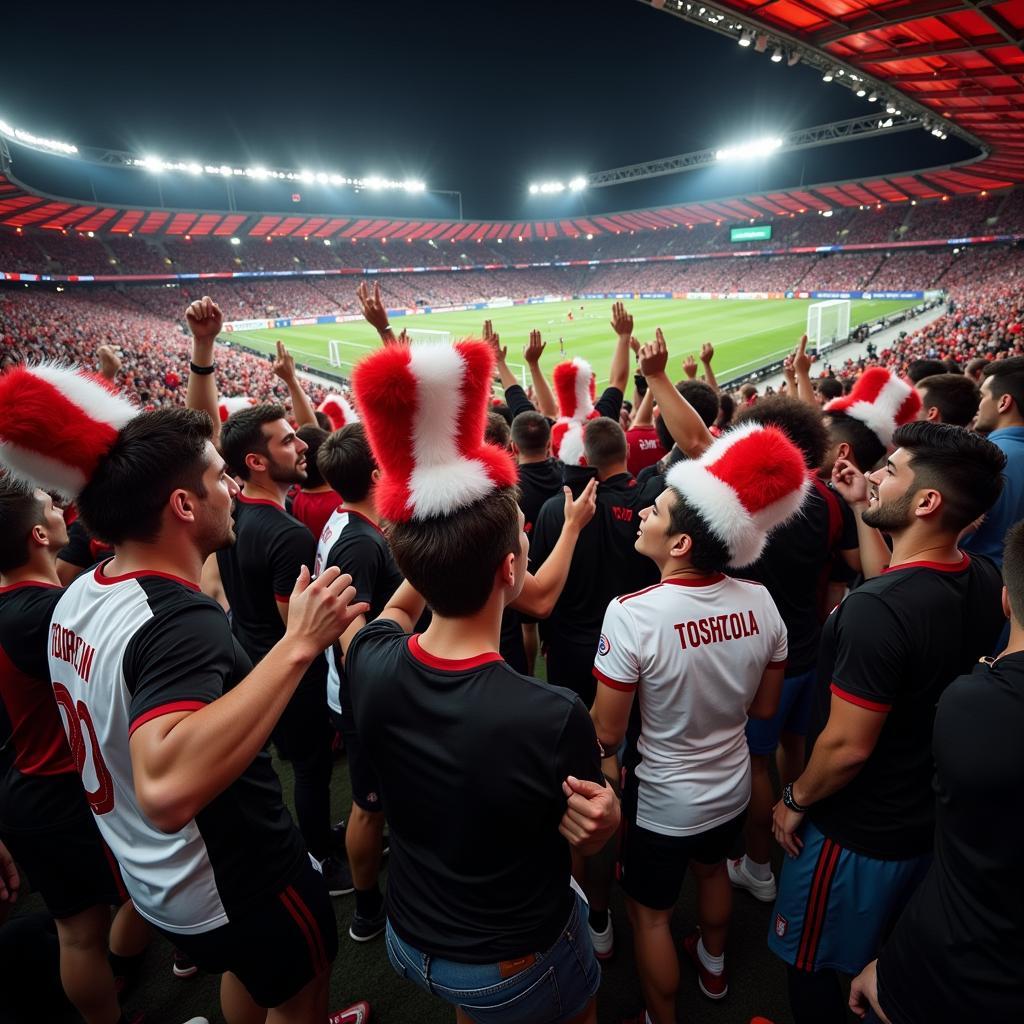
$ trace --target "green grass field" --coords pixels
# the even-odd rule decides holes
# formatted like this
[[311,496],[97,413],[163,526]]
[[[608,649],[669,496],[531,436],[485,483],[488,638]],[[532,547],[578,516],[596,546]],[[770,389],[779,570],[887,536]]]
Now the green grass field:
[[[634,333],[641,342],[653,339],[656,326],[663,329],[676,368],[687,354],[698,354],[702,342],[713,342],[716,353],[712,368],[722,382],[758,368],[793,348],[806,328],[808,300],[630,300],[625,303],[635,319]],[[472,311],[442,312],[394,319],[393,328],[447,331],[457,337],[478,335],[484,318],[490,318],[508,350],[509,365],[522,364],[522,350],[531,329],[539,329],[548,345],[543,364],[549,371],[560,359],[559,338],[563,339],[566,357],[581,356],[593,365],[600,384],[606,381],[614,339],[609,326],[611,300],[578,300]],[[300,362],[315,370],[332,371],[327,358],[329,339],[341,341],[342,375],[347,375],[356,361],[379,344],[373,328],[361,322],[233,332],[231,339],[262,352],[271,353],[279,337]],[[913,305],[905,300],[853,300],[851,312],[851,327]]]

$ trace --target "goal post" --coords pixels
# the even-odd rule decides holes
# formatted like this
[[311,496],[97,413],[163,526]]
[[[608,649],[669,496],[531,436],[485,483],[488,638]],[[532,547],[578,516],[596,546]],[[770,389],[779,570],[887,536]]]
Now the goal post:
[[848,339],[850,331],[851,302],[848,298],[811,303],[808,308],[806,331],[809,345],[818,355]]
[[427,342],[450,343],[452,340],[452,334],[447,331],[434,330],[414,328],[405,328],[405,332],[410,341],[417,342]]

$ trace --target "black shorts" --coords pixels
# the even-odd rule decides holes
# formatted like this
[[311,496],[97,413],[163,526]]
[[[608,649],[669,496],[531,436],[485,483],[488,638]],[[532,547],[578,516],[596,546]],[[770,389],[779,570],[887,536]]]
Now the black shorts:
[[[378,778],[371,764],[355,728],[353,714],[349,704],[341,716],[330,710],[330,721],[343,737],[351,785],[353,803],[363,810],[372,813],[383,812],[383,806]],[[343,695],[342,702],[344,707],[346,703]]]
[[337,923],[324,879],[308,857],[299,871],[285,883],[274,897],[257,901],[235,915],[229,923],[211,931],[189,935],[161,930],[171,943],[191,958],[200,968],[210,973],[231,972],[238,978],[258,1005],[267,1009],[281,1005],[294,996],[317,975],[329,969],[338,949]]
[[668,836],[648,830],[629,822],[625,826],[619,865],[620,880],[627,895],[641,905],[656,910],[670,909],[678,901],[688,862],[692,859],[700,864],[713,865],[727,858],[741,832],[746,815],[745,810],[734,818],[707,831],[687,836]]
[[93,817],[83,801],[84,813],[50,826],[30,829],[0,828],[0,837],[16,861],[24,870],[32,886],[41,896],[50,914],[56,919],[67,919],[97,905],[119,905],[128,899],[117,862],[103,840]]

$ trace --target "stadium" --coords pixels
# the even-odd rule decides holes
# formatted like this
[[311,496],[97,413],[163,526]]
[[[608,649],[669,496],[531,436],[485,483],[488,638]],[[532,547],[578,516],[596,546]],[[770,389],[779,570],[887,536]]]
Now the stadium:
[[[596,169],[564,159],[566,138],[574,135],[564,119],[522,100],[522,119],[507,117],[524,74],[518,49],[504,63],[505,100],[492,93],[484,120],[458,130],[442,174],[426,173],[435,135],[461,118],[461,87],[436,66],[436,83],[420,64],[410,73],[435,106],[438,123],[402,144],[421,147],[424,162],[413,168],[387,136],[367,134],[380,146],[369,163],[291,153],[332,153],[290,146],[305,120],[294,127],[268,114],[263,139],[238,131],[234,143],[223,132],[199,132],[186,146],[174,141],[173,118],[164,128],[157,110],[149,123],[114,138],[99,118],[61,134],[46,126],[75,123],[81,111],[69,94],[67,118],[43,117],[42,126],[4,97],[0,71],[0,375],[47,361],[102,372],[139,411],[196,408],[196,379],[214,382],[214,401],[197,406],[230,423],[229,413],[250,405],[281,404],[291,426],[307,426],[333,402],[348,409],[338,420],[328,411],[329,426],[340,429],[358,401],[360,367],[395,341],[458,351],[457,340],[482,337],[485,320],[498,338],[491,348],[500,358],[486,381],[491,419],[508,419],[494,438],[523,463],[516,413],[537,409],[550,426],[571,423],[586,437],[585,416],[565,409],[555,365],[584,360],[593,369],[588,416],[609,417],[597,396],[619,390],[620,419],[633,455],[632,432],[640,431],[656,455],[628,466],[634,488],[642,469],[655,468],[663,485],[675,461],[694,461],[727,430],[735,407],[742,422],[757,423],[757,403],[773,395],[813,406],[818,422],[827,399],[839,401],[837,420],[864,400],[861,381],[883,378],[923,403],[921,418],[953,422],[937,395],[940,388],[972,390],[973,412],[956,423],[986,433],[1008,429],[1024,433],[1024,416],[982,426],[986,402],[1017,394],[985,385],[1024,354],[1024,1],[912,0],[893,5],[872,0],[782,0],[764,5],[749,0],[641,0],[592,13],[605,29],[621,19],[624,38],[678,47],[681,64],[693,61],[712,98],[750,96],[751,117],[685,89],[674,97],[665,86],[651,92],[666,107],[662,120],[704,106],[706,117],[677,135],[685,152],[649,160],[651,144],[605,144],[597,150],[612,166]],[[842,1020],[841,1016],[815,1016],[835,993],[798,995],[794,974],[817,976],[809,951],[834,924],[823,919],[836,862],[825,858],[809,883],[808,917],[818,916],[794,963],[786,964],[764,938],[773,930],[780,942],[791,913],[772,901],[788,848],[772,842],[770,900],[738,883],[729,919],[729,1000],[717,997],[704,945],[684,953],[691,925],[706,911],[707,895],[690,874],[664,925],[680,953],[681,976],[670,998],[677,1021],[768,1024]],[[364,998],[382,1024],[451,1020],[452,1006],[395,974],[391,932],[368,942],[349,942],[353,884],[333,900],[341,948],[327,978],[332,1012]],[[829,435],[832,464],[810,463],[801,471],[819,486],[832,518],[826,531],[834,548],[809,589],[836,599],[822,612],[887,570],[890,555],[901,550],[899,540],[873,549],[848,507],[841,466],[870,481],[877,457],[858,465],[852,440],[835,456],[839,434]],[[218,974],[201,969],[197,978],[175,977],[180,962],[191,966],[158,919],[145,950],[137,954],[121,1021],[143,1008],[148,1024],[180,1024],[189,1019],[250,1024],[220,1001]],[[0,1021],[74,1021],[83,1017],[60,989],[55,918],[30,868],[6,924],[0,899],[0,950],[14,968],[0,971],[4,991],[22,985],[16,974],[30,959],[50,966],[32,974],[55,991],[33,1011],[31,998],[0,1008]],[[667,1022],[656,1017],[651,995],[665,981],[651,968],[640,970],[639,916],[617,884],[603,917],[615,958],[603,960],[594,1014],[570,1020]],[[1024,1012],[1024,977],[971,946],[978,977],[1005,997],[987,1004],[986,1015],[945,1019],[1016,1020]],[[531,673],[552,683],[562,682],[550,655],[559,638],[528,624],[558,615],[557,594],[544,611],[522,611]],[[0,385],[0,463],[13,480],[31,444],[9,425],[21,408]],[[356,798],[342,742],[330,785],[331,822],[368,814]],[[660,330],[670,353],[667,374],[685,400],[682,420],[671,409],[675,399],[654,393],[643,375]],[[559,60],[588,62],[582,51],[597,44],[583,12],[578,22],[556,13]],[[514,165],[495,170],[493,195],[482,198],[488,135],[513,136],[521,141]],[[290,815],[300,817],[301,759],[285,755],[275,732],[274,768],[281,779]],[[218,306],[216,345],[209,339],[210,367],[197,366],[197,317],[204,295]],[[989,517],[999,522],[998,554],[965,547],[972,560],[1001,567],[1003,533],[1024,516],[1024,506]],[[919,1024],[913,1005],[871,1003],[872,1020]],[[231,577],[221,563],[216,583],[203,589],[237,617],[242,601],[230,601]],[[12,735],[11,688],[0,681],[0,755]],[[1024,953],[1024,919],[999,921],[1007,948]],[[843,1002],[853,977],[877,955],[859,961],[855,971],[842,960],[826,965],[838,977]],[[571,1019],[542,1015],[538,1008],[502,1017],[460,1010],[458,1020]],[[308,96],[325,95],[327,79],[301,87],[300,55],[310,53],[297,43],[293,90]],[[891,710],[899,699],[858,691],[851,700],[863,709]],[[710,390],[713,409],[705,423],[686,382]],[[787,117],[763,114],[786,91],[801,96]],[[553,88],[579,105],[601,106],[604,96],[575,97],[571,77]],[[427,52],[410,36],[393,41],[395,49],[416,62]],[[784,745],[767,784],[780,794],[787,778]],[[544,363],[529,362],[525,352],[531,332],[541,332]],[[1007,462],[1005,494],[1021,502],[1016,479],[1024,468]],[[347,131],[327,107],[318,108],[326,135]],[[0,673],[22,672],[6,651],[0,614]],[[524,31],[542,32],[540,5],[523,15]],[[291,381],[281,374],[281,342],[299,369]],[[631,521],[630,550],[641,510],[616,506],[616,516]],[[384,464],[373,430],[382,430],[359,408],[378,462]],[[481,39],[508,13],[481,14]],[[743,838],[736,832],[728,856],[743,865]],[[840,565],[839,550],[859,549],[855,567]],[[849,850],[822,825],[826,850]],[[624,304],[630,320],[624,337],[613,305]],[[231,467],[243,503],[249,478]],[[0,761],[0,771],[22,771],[25,760]],[[944,559],[925,554],[907,564],[933,566]],[[793,356],[806,334],[807,369]],[[378,320],[367,311],[367,297],[379,293]],[[575,562],[560,577],[562,588],[572,589]],[[767,85],[768,76],[792,76],[789,85]],[[335,1018],[339,1024],[366,1024],[359,1015]],[[9,570],[0,571],[0,595],[7,594]],[[590,892],[577,856],[574,877]],[[893,453],[891,428],[878,448]],[[979,536],[981,517],[961,531]],[[566,458],[565,485],[578,467]],[[531,578],[542,579],[531,548]],[[636,342],[622,377],[629,336]],[[380,888],[387,890],[388,862],[383,862]],[[674,624],[684,649],[686,622]],[[0,851],[6,838],[0,798]],[[920,384],[959,375],[959,383]],[[401,92],[389,94],[396,109],[405,101]],[[589,678],[595,652],[590,648],[585,675]],[[875,862],[898,863],[900,858],[879,855]],[[271,153],[273,158],[250,160],[249,153]],[[590,141],[572,138],[578,154]],[[573,377],[576,399],[587,390]],[[554,563],[556,531],[546,557]],[[537,524],[526,519],[531,545]],[[866,567],[884,556],[886,569]]]

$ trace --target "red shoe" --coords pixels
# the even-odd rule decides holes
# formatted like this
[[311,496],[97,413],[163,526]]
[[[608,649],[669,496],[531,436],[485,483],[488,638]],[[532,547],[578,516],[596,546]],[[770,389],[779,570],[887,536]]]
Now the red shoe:
[[715,974],[707,970],[700,959],[698,951],[698,943],[700,939],[700,932],[697,928],[683,939],[683,948],[693,963],[697,971],[699,988],[706,997],[713,1000],[719,1000],[725,997],[728,991],[728,982],[726,969],[720,974]]
[[328,1024],[369,1024],[371,1014],[369,1002],[365,1001],[359,1001],[345,1009],[331,1014],[328,1019]]

